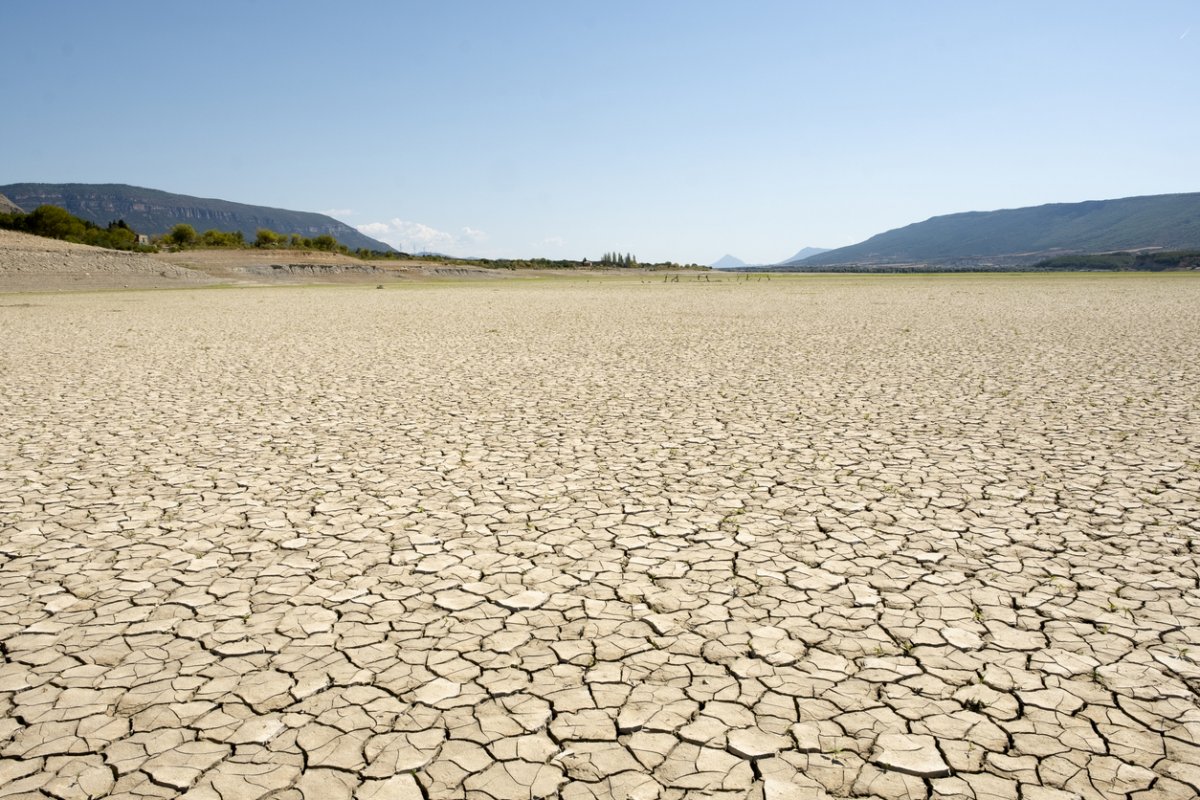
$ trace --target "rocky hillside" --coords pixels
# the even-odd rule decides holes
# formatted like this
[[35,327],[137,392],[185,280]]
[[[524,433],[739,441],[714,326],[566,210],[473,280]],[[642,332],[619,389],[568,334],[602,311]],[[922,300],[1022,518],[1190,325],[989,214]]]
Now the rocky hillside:
[[985,212],[967,212],[936,217],[871,237],[862,243],[825,252],[803,260],[803,269],[835,265],[944,264],[1012,266],[1035,263],[1047,257],[1069,253],[1094,253],[1155,248],[1179,250],[1200,248],[1200,192],[1047,205]]
[[153,235],[165,233],[178,223],[189,223],[198,230],[241,231],[252,242],[258,229],[265,228],[284,234],[298,234],[309,238],[327,233],[352,249],[364,248],[381,251],[392,251],[389,245],[364,235],[346,224],[326,215],[188,196],[121,184],[45,184],[24,183],[0,186],[0,192],[27,210],[46,203],[59,206],[77,216],[102,226],[121,218],[137,232]]

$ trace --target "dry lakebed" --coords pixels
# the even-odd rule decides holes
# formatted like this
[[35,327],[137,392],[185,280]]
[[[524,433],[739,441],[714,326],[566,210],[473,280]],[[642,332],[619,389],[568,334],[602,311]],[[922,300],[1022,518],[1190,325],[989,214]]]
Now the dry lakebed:
[[1200,276],[1128,275],[781,277],[766,279],[559,278],[367,286],[0,294],[0,798],[134,798],[368,800],[961,798],[979,800],[1190,800],[1200,789]]

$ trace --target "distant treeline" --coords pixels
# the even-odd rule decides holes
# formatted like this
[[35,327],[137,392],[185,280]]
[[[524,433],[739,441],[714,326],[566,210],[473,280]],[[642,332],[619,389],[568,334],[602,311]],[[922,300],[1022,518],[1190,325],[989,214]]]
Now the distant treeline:
[[1200,269],[1200,250],[1174,251],[1122,252],[1099,254],[1066,255],[1043,260],[1034,265],[1031,269],[1053,271],[1068,270],[1127,271],[1159,271],[1183,269]]
[[48,238],[118,250],[150,250],[154,249],[139,244],[137,234],[122,220],[113,221],[105,228],[75,216],[60,207],[42,204],[29,213],[0,214],[0,229],[14,230]]
[[632,260],[628,263],[613,261],[601,261],[561,259],[554,260],[541,258],[521,259],[490,259],[480,258],[470,259],[436,255],[412,255],[404,253],[393,253],[381,254],[375,251],[367,258],[397,259],[406,260],[415,259],[432,262],[491,269],[517,270],[521,269],[562,270],[624,268],[635,268],[649,270],[699,269],[708,270],[710,267],[693,264],[685,265],[673,262],[643,263]]
[[[633,254],[605,253],[599,261],[531,258],[533,259],[472,259],[430,254],[412,254],[400,251],[383,251],[360,248],[353,250],[338,242],[332,235],[324,234],[311,238],[293,234],[282,234],[266,229],[257,229],[255,241],[248,244],[240,231],[230,232],[208,230],[198,234],[192,226],[182,223],[174,226],[162,239],[163,244],[178,248],[235,248],[300,249],[342,253],[366,260],[410,261],[417,260],[459,266],[470,266],[488,269],[581,269],[619,267],[624,268],[638,267],[648,269],[677,269],[683,266],[672,262],[641,265]],[[689,268],[702,268],[690,264]]]
[[307,237],[297,234],[284,234],[263,228],[257,229],[254,242],[248,242],[241,231],[228,232],[211,229],[199,233],[190,224],[180,223],[161,236],[153,237],[150,245],[139,245],[137,233],[122,220],[113,221],[105,228],[75,216],[57,206],[41,205],[29,213],[0,214],[0,229],[10,229],[45,237],[119,250],[156,251],[163,246],[171,249],[216,248],[302,249],[347,254],[363,259],[401,261],[417,260],[490,269],[555,269],[636,268],[656,270],[687,268],[708,269],[695,264],[683,265],[671,262],[641,264],[632,254],[605,253],[600,261],[532,258],[528,259],[469,259],[438,255],[411,254],[397,251],[384,252],[362,248],[353,251],[330,234]]

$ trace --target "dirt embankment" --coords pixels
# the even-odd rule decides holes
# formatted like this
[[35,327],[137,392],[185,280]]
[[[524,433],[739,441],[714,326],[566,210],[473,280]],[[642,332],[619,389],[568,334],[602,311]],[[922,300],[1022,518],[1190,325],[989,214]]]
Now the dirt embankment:
[[370,262],[337,253],[291,250],[216,249],[143,254],[109,250],[9,231],[0,231],[0,292],[33,292],[133,288],[159,288],[226,283],[253,285],[291,283],[355,283],[429,279],[495,277],[502,274],[495,270],[418,260]]
[[118,251],[71,243],[0,229],[0,292],[58,291],[121,288],[160,288],[210,284],[217,280],[204,273],[165,261],[151,255]]

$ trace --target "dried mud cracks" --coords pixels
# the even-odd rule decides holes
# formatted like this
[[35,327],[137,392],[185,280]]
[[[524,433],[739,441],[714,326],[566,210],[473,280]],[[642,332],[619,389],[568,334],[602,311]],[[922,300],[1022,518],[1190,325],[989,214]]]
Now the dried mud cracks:
[[0,797],[347,798],[961,798],[1022,800],[1195,798],[1200,790],[1200,593],[1198,589],[1200,282],[1190,278],[835,279],[699,284],[536,283],[388,290],[281,290],[61,296],[0,305]]

